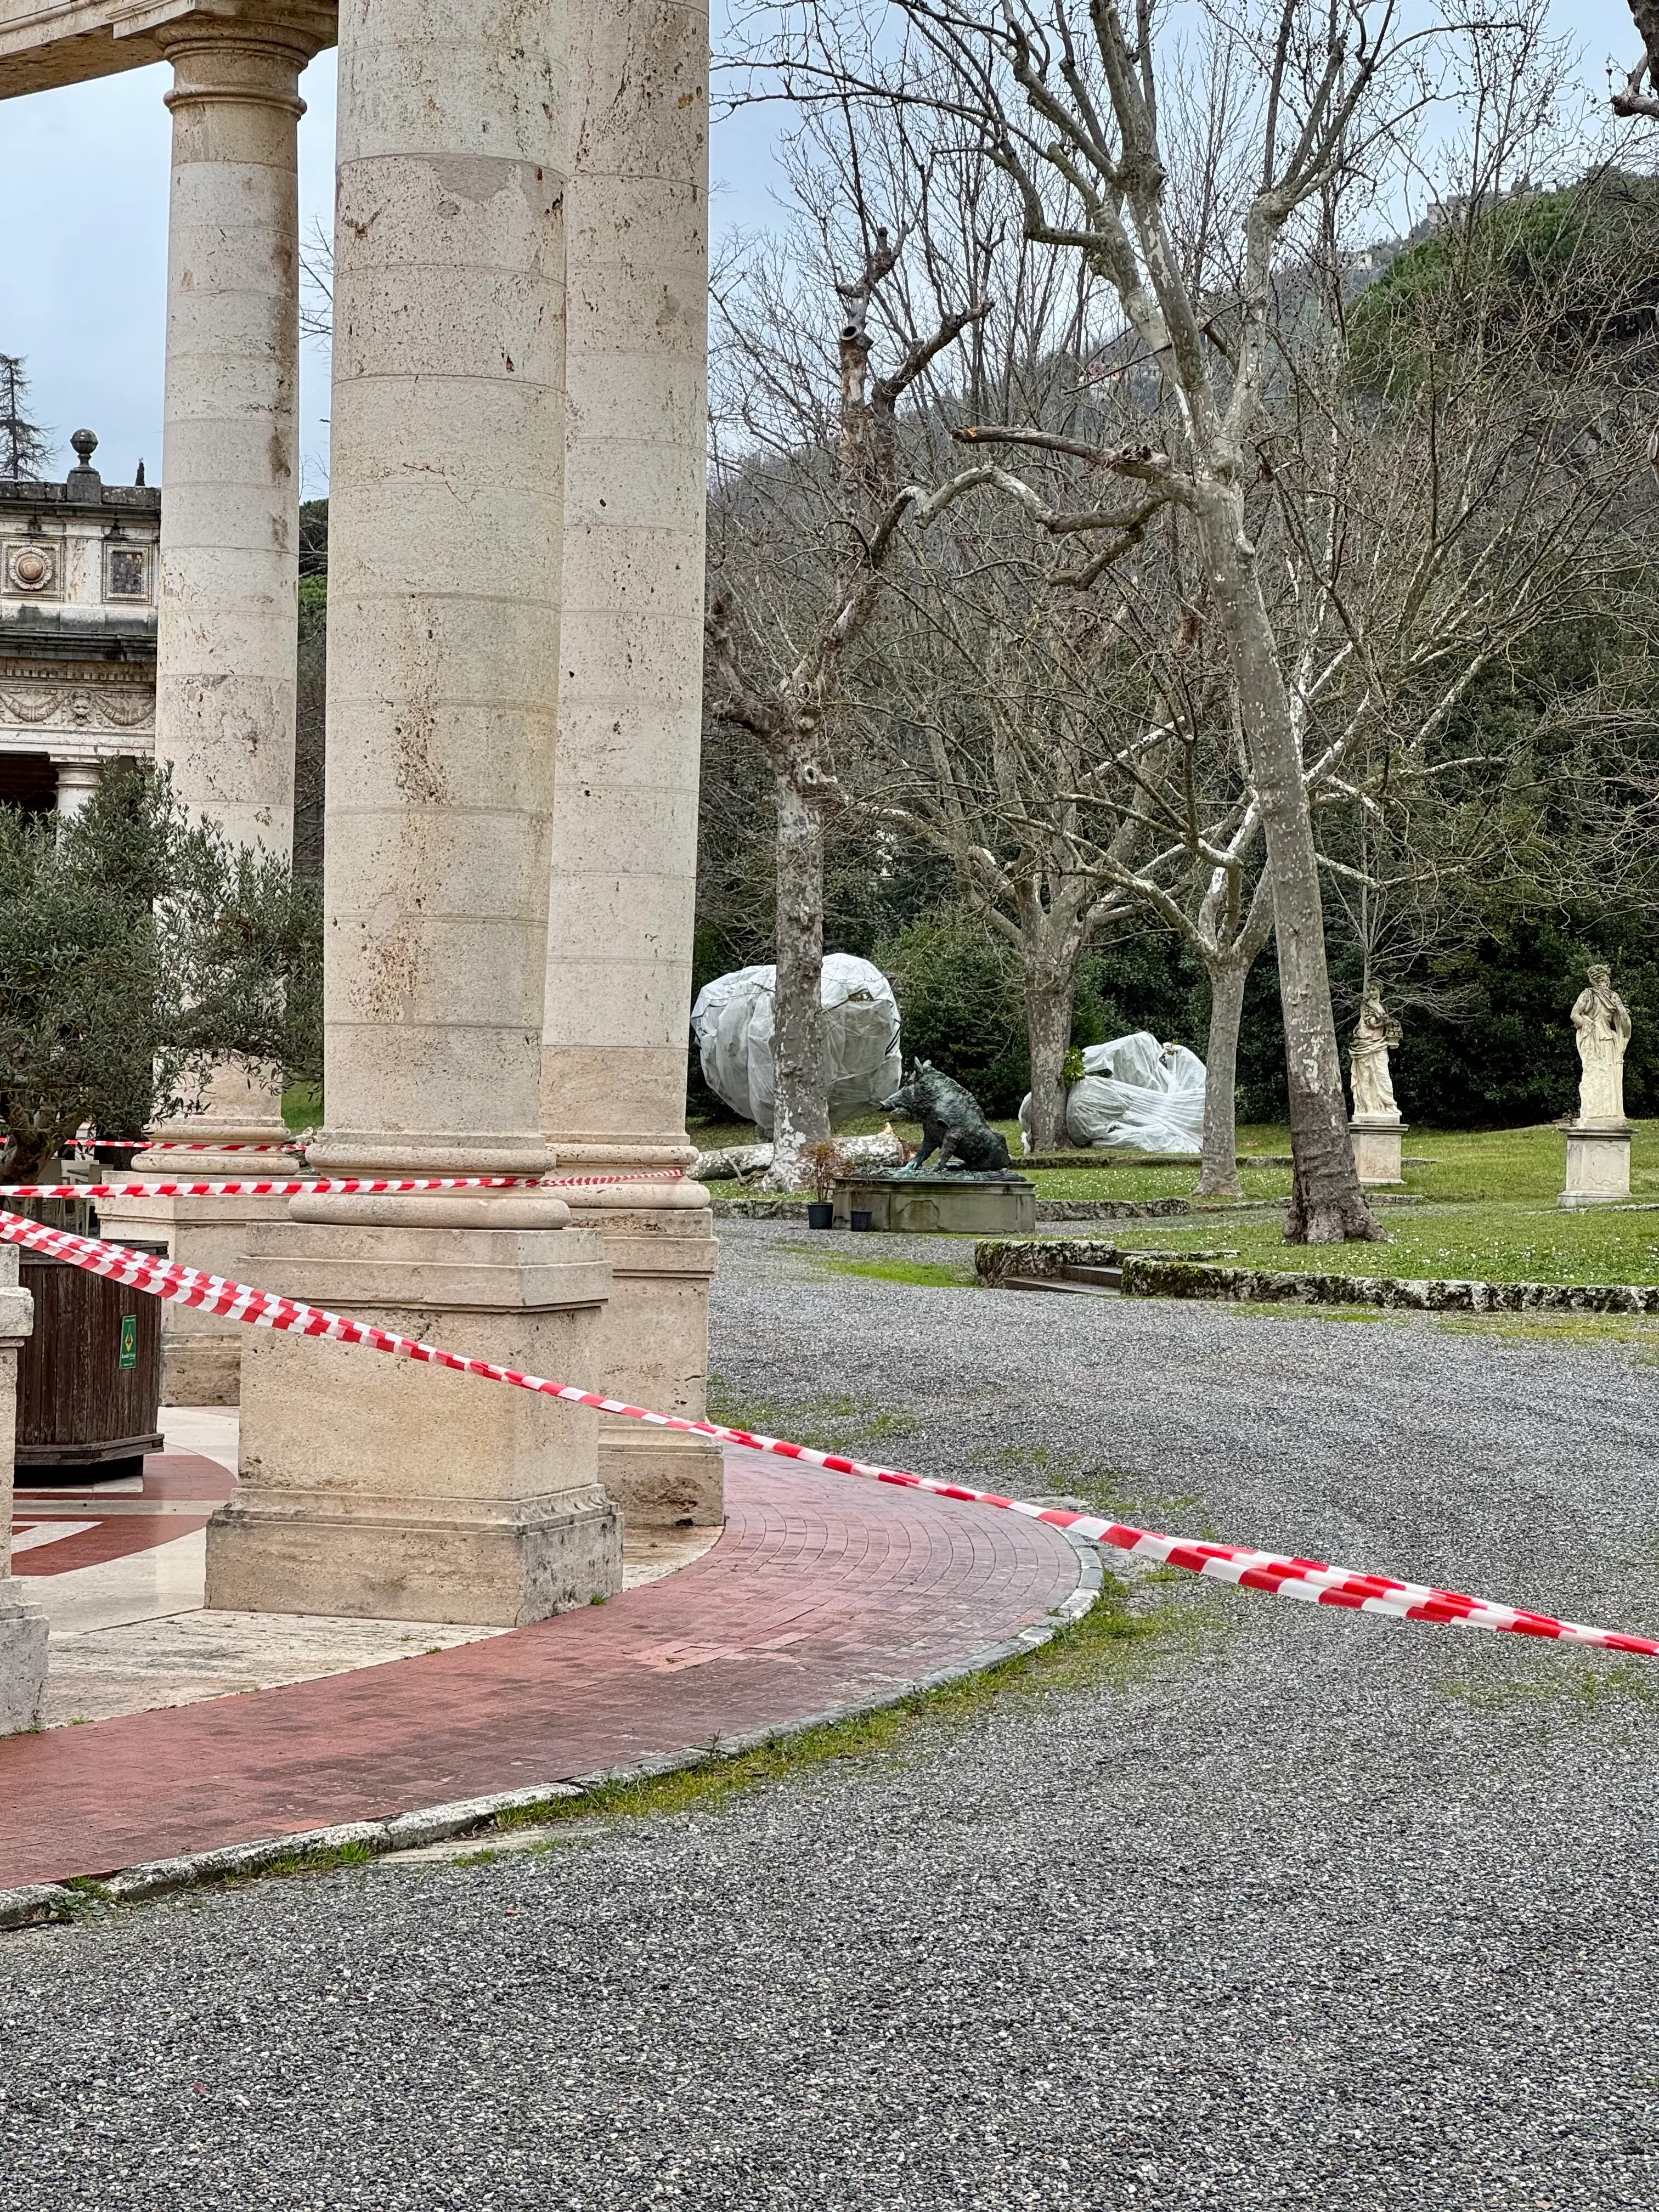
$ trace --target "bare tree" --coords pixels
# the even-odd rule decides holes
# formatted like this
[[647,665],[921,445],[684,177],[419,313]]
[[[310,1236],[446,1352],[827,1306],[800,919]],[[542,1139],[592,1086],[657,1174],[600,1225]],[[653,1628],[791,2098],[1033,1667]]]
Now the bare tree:
[[894,606],[854,701],[854,739],[861,757],[856,803],[875,821],[896,826],[949,861],[968,902],[1012,949],[1020,964],[1026,1018],[1034,1149],[1046,1152],[1066,1142],[1063,1068],[1071,1038],[1078,966],[1085,948],[1135,904],[1123,884],[1147,835],[1142,793],[1128,769],[1135,756],[1170,742],[1168,731],[1142,733],[1150,688],[1106,608],[1057,599],[1013,532],[958,507],[952,529],[941,520],[893,582]]
[[[1433,819],[1425,795],[1507,775],[1486,734],[1470,742],[1470,704],[1491,669],[1584,605],[1584,576],[1620,558],[1608,528],[1629,483],[1628,410],[1589,420],[1571,385],[1486,339],[1454,348],[1456,372],[1442,377],[1432,356],[1447,330],[1403,350],[1404,376],[1368,383],[1346,329],[1346,304],[1382,264],[1352,252],[1353,222],[1383,176],[1411,168],[1410,118],[1431,94],[1423,33],[1403,33],[1392,0],[1273,0],[1188,46],[1145,0],[902,0],[915,44],[897,57],[875,42],[849,79],[869,100],[939,106],[1018,192],[1026,234],[1097,275],[1119,312],[1096,346],[1097,420],[1064,432],[1011,408],[957,434],[1009,459],[987,477],[1048,537],[1082,548],[1054,565],[1056,585],[1110,591],[1189,620],[1226,668],[1243,752],[1238,778],[1214,780],[1226,748],[1211,737],[1205,794],[1157,787],[1164,764],[1148,760],[1149,825],[1185,845],[1185,879],[1172,884],[1162,834],[1132,874],[1146,902],[1198,938],[1220,1017],[1264,927],[1254,856],[1262,853],[1279,962],[1296,1177],[1286,1234],[1310,1241],[1376,1234],[1353,1175],[1326,959],[1322,884],[1365,876],[1333,829],[1414,789],[1419,821]],[[1531,0],[1510,16],[1433,30],[1443,89],[1472,112],[1465,228],[1508,185],[1500,174],[1552,103],[1540,7]],[[796,96],[847,99],[850,72],[810,6],[770,53]],[[1181,777],[1200,756],[1198,721],[1166,700]],[[1412,864],[1441,866],[1451,841],[1427,838]],[[1228,1180],[1231,1164],[1212,1156],[1206,1184]]]
[[[901,544],[955,495],[902,480],[900,414],[917,399],[934,366],[987,312],[988,303],[962,290],[948,300],[940,286],[923,321],[894,279],[902,238],[882,216],[854,161],[842,173],[842,189],[789,250],[762,246],[715,273],[710,594],[707,623],[707,708],[712,717],[750,732],[769,762],[776,799],[776,979],[774,1036],[776,1092],[772,1184],[792,1188],[800,1181],[805,1151],[829,1134],[820,982],[823,948],[823,871],[826,820],[844,798],[833,763],[834,726],[843,713],[849,663],[878,608],[885,574]],[[838,327],[828,343],[826,312],[833,299]],[[811,202],[802,178],[797,204]]]
[[1659,0],[1628,0],[1634,25],[1643,44],[1643,56],[1631,72],[1624,88],[1613,94],[1611,104],[1615,114],[1626,118],[1659,118]]
[[1218,243],[1237,246],[1225,303],[1206,295],[1207,271],[1178,233],[1159,101],[1178,75],[1172,33],[1149,1],[1091,0],[900,0],[932,70],[932,82],[872,65],[871,84],[902,100],[943,100],[1018,191],[1028,238],[1078,257],[1111,289],[1122,319],[1119,369],[1127,392],[1142,392],[1147,431],[1122,443],[1060,438],[1042,427],[1010,422],[977,426],[977,441],[1018,453],[1064,453],[1090,471],[1096,495],[1068,514],[1038,495],[1043,526],[1058,535],[1085,535],[1093,550],[1072,578],[1085,586],[1141,543],[1156,516],[1175,507],[1187,519],[1198,544],[1206,617],[1226,647],[1261,818],[1279,948],[1295,1175],[1287,1236],[1315,1242],[1376,1234],[1358,1187],[1350,1146],[1328,976],[1317,857],[1304,788],[1301,738],[1251,524],[1274,271],[1286,228],[1343,169],[1362,161],[1389,119],[1378,112],[1386,65],[1400,53],[1394,5],[1287,0],[1218,40],[1249,60],[1228,143],[1254,144],[1254,171],[1236,206],[1214,209]]

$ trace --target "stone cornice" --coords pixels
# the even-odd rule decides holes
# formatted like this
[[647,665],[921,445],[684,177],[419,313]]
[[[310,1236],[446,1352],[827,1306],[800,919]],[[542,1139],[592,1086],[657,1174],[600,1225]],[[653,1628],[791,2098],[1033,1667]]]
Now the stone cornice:
[[0,640],[0,694],[45,686],[54,689],[88,688],[136,689],[153,693],[155,681],[153,665],[141,662],[124,663],[91,662],[36,662],[11,657]]
[[0,0],[0,99],[146,66],[166,58],[169,46],[181,36],[229,31],[270,33],[270,44],[302,49],[307,58],[335,42],[337,9],[330,0]]

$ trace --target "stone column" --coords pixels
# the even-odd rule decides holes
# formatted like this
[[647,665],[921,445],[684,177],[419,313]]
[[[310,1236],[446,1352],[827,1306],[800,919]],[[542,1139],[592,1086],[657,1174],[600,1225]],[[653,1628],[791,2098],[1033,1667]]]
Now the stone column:
[[10,1575],[17,1356],[20,1346],[32,1332],[33,1317],[32,1297],[19,1287],[19,1253],[16,1247],[0,1248],[0,1737],[29,1729],[39,1723],[47,1665],[48,1624],[45,1610],[27,1599],[25,1583]]
[[[701,729],[706,429],[708,10],[702,0],[578,0],[572,45],[572,125],[567,370],[569,395],[564,578],[566,617],[548,946],[542,1114],[562,1173],[614,1175],[690,1164],[684,1115]],[[652,1407],[700,1418],[704,1408],[713,1225],[701,1187],[640,1184],[569,1194],[579,1215],[601,1228],[616,1280],[599,1348],[602,1387]],[[615,1420],[601,1431],[601,1478],[632,1524],[719,1522],[722,1506],[719,1448]]]
[[[326,863],[325,1128],[310,1155],[325,1170],[375,1174],[541,1174],[550,1158],[539,1126],[539,1079],[563,532],[564,170],[568,143],[566,20],[553,0],[342,0],[332,428]],[[244,1352],[240,1494],[209,1530],[210,1606],[520,1623],[620,1586],[620,1517],[598,1486],[595,1418],[546,1399],[374,1354],[258,1332]],[[252,1266],[262,1284],[547,1376],[586,1376],[610,1281],[602,1246],[550,1192],[428,1200],[297,1199],[289,1223],[257,1232]]]
[[56,763],[57,781],[56,811],[62,817],[72,817],[82,811],[99,788],[101,780],[101,765],[96,761],[61,761]]
[[[191,812],[216,823],[231,841],[288,857],[292,843],[300,481],[297,129],[300,71],[333,36],[333,9],[319,0],[234,1],[222,12],[166,25],[158,34],[173,69],[172,169],[157,666],[156,753]],[[174,1259],[229,1276],[246,1272],[249,1225],[282,1212],[277,1202],[126,1200],[106,1210],[126,1233],[165,1237]],[[164,1324],[163,1400],[173,1405],[237,1402],[241,1334],[234,1325],[168,1306]],[[208,1085],[204,1114],[155,1127],[157,1138],[231,1146],[285,1141],[279,1081],[228,1066]],[[195,1155],[191,1169],[202,1176],[246,1175],[246,1155]],[[134,1162],[141,1172],[177,1170],[177,1158],[162,1153]]]

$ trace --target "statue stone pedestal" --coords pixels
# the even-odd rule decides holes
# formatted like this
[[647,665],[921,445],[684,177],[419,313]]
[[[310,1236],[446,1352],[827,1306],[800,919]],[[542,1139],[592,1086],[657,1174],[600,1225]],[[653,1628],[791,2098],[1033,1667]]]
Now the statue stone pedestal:
[[48,1622],[45,1611],[27,1596],[27,1583],[9,1576],[17,1352],[33,1328],[33,1298],[19,1286],[19,1252],[15,1246],[0,1249],[0,1736],[20,1733],[39,1725],[47,1667]]
[[1628,1200],[1631,1194],[1630,1170],[1631,1129],[1627,1122],[1599,1124],[1580,1122],[1568,1125],[1565,1186],[1557,1202],[1562,1207],[1577,1211]]
[[1406,1126],[1397,1113],[1393,1115],[1354,1114],[1350,1121],[1351,1141],[1358,1179],[1363,1187],[1398,1187],[1402,1183],[1401,1139]]
[[915,1234],[951,1233],[995,1236],[1032,1233],[1036,1226],[1036,1188],[1024,1176],[955,1173],[912,1175],[896,1171],[842,1180],[836,1185],[834,1222],[837,1228],[849,1228],[853,1211],[868,1211],[872,1231]]

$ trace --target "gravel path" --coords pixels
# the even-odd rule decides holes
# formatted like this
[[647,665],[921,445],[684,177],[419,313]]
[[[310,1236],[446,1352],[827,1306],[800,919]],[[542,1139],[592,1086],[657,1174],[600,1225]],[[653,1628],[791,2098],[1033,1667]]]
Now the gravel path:
[[[1166,1641],[1116,1686],[1007,1698],[894,1757],[821,1770],[713,1812],[636,1822],[481,1868],[427,1864],[263,1885],[0,1941],[0,2170],[17,2212],[232,2204],[275,2212],[371,2208],[1596,2208],[1659,2203],[1659,1843],[1655,1814],[1659,1671],[1464,1632],[1402,1627],[1183,1584]],[[1159,1519],[1635,1628],[1659,1629],[1659,1376],[1627,1351],[1454,1335],[1434,1326],[948,1290],[827,1275],[793,1224],[725,1224],[714,1364],[735,1403],[793,1410],[912,1465],[1036,1493],[1088,1488]],[[882,1239],[876,1257],[963,1258],[963,1247]]]

